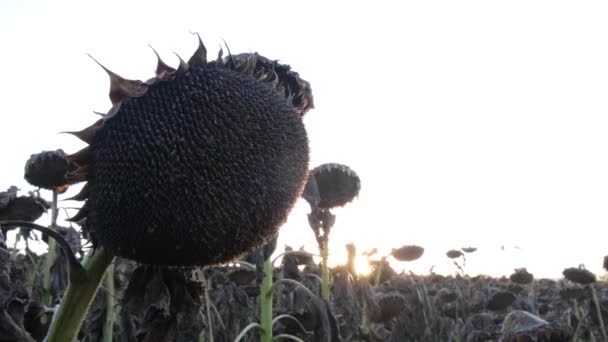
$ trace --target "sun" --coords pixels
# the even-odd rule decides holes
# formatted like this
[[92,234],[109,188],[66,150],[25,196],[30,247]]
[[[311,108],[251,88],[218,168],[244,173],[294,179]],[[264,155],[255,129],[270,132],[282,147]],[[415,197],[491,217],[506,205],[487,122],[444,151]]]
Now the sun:
[[355,268],[358,275],[368,275],[370,274],[372,270],[365,257],[359,254],[355,260]]

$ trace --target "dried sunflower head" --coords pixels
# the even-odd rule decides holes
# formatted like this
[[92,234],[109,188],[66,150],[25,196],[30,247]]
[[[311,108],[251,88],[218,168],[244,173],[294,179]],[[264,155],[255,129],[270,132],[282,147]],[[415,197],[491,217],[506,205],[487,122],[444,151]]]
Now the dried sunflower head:
[[500,340],[506,342],[533,341],[570,341],[572,337],[572,329],[569,327],[556,322],[548,322],[523,310],[513,310],[505,317],[502,329],[502,335]]
[[406,305],[406,300],[402,295],[397,292],[390,293],[383,293],[377,296],[377,300],[380,310],[380,314],[378,318],[375,322],[380,323],[386,322],[398,316],[405,307]]
[[526,268],[518,268],[520,269],[515,269],[514,273],[510,275],[510,280],[514,282],[515,283],[524,285],[527,284],[531,283],[534,279],[534,278],[533,274],[529,273]]
[[[350,202],[358,195],[361,187],[360,180],[357,174],[351,169],[345,165],[334,163],[327,163],[314,168],[311,172],[305,199],[312,205],[324,209],[329,209],[337,207],[341,207]],[[318,194],[318,203],[314,203],[308,198],[317,198],[312,194]]]
[[418,259],[422,256],[424,252],[424,248],[419,246],[413,245],[407,245],[401,247],[397,249],[392,249],[391,255],[396,259],[400,261],[413,261]]
[[448,258],[454,259],[459,257],[464,256],[463,252],[462,252],[459,250],[449,250],[446,254]]
[[18,220],[22,221],[33,222],[40,218],[50,207],[49,203],[35,193],[31,193],[27,196],[17,196],[18,189],[15,186],[11,186],[6,192],[0,192],[0,221],[7,220]]
[[582,267],[577,268],[573,267],[572,268],[568,268],[563,271],[563,274],[565,278],[571,281],[582,285],[586,285],[592,283],[596,281],[596,275]]
[[465,247],[461,249],[463,252],[468,253],[473,253],[477,251],[477,248],[475,247]]
[[216,61],[208,61],[205,47],[199,38],[199,47],[188,62],[181,61],[178,69],[171,68],[159,59],[155,77],[145,82],[126,80],[106,69],[111,79],[110,96],[113,106],[107,115],[89,127],[72,133],[91,145],[67,158],[79,168],[67,176],[70,183],[87,180],[87,185],[75,199],[86,200],[82,210],[71,220],[83,222],[94,242],[113,254],[148,264],[185,266],[214,264],[233,260],[259,246],[274,236],[302,191],[308,174],[309,153],[307,136],[301,117],[313,105],[309,85],[294,73],[282,73],[283,67],[276,63],[266,66],[268,60],[256,54],[222,57],[222,51]]
[[24,178],[31,184],[35,186],[50,190],[55,190],[61,193],[67,191],[67,177],[69,173],[76,170],[76,165],[69,160],[66,153],[63,150],[59,149],[55,151],[44,151],[40,153],[31,155],[26,164]]

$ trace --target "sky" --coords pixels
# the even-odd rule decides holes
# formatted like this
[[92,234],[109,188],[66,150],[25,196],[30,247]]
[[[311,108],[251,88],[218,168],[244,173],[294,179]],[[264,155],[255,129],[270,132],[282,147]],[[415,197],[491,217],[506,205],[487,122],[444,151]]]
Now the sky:
[[[312,86],[316,108],[305,116],[311,149],[311,168],[330,161],[349,165],[361,177],[362,189],[356,201],[333,212],[338,216],[330,237],[331,264],[345,263],[345,244],[352,241],[361,253],[376,246],[382,255],[401,245],[416,244],[426,248],[422,258],[412,263],[392,263],[397,268],[424,274],[433,266],[436,272],[447,274],[457,271],[444,252],[473,245],[479,251],[467,256],[467,274],[509,275],[514,268],[525,267],[537,276],[559,277],[563,268],[582,265],[601,275],[601,263],[608,250],[608,26],[608,3],[601,1],[450,1],[374,2],[210,1],[101,1],[2,1],[0,5],[0,64],[2,68],[0,87],[0,190],[15,184],[25,192],[34,189],[23,180],[23,165],[32,153],[60,148],[72,153],[83,146],[75,137],[57,133],[82,128],[98,119],[92,112],[110,109],[108,76],[86,54],[90,54],[114,72],[131,79],[149,79],[157,61],[147,44],[151,44],[169,64],[177,65],[176,51],[186,60],[196,48],[197,40],[190,32],[199,32],[212,56],[226,40],[233,53],[254,51],[292,66]],[[301,199],[280,231],[279,250],[286,244],[315,251],[316,244],[306,218],[309,206]],[[364,270],[362,256],[357,266]]]

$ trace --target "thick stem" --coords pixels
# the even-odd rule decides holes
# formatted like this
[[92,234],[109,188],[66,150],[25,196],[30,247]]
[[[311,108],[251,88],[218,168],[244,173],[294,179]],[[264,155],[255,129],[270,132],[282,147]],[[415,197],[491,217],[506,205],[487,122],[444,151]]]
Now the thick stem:
[[[47,243],[48,247],[44,270],[43,279],[43,291],[42,302],[44,305],[51,306],[53,302],[52,292],[51,285],[51,269],[55,261],[56,257],[56,241],[49,238]],[[52,204],[51,211],[51,223],[49,228],[53,230],[55,229],[58,214],[57,206],[58,194],[56,190],[53,190]]]
[[328,301],[330,300],[330,278],[328,264],[328,258],[329,254],[328,247],[328,240],[327,236],[323,236],[323,241],[321,246],[322,266],[322,298]]
[[104,326],[103,331],[103,342],[112,342],[113,340],[114,325],[116,313],[115,310],[115,304],[116,306],[115,297],[114,274],[114,266],[112,263],[108,268],[105,276],[106,308],[106,314]]
[[204,269],[198,271],[199,278],[203,282],[204,288],[205,305],[207,320],[207,327],[206,331],[208,334],[208,340],[205,340],[205,336],[203,332],[199,335],[199,342],[207,341],[212,342],[214,341],[213,322],[213,318],[211,312],[212,302],[211,304],[210,293],[211,281],[206,278],[204,273]]
[[272,327],[273,315],[272,309],[273,301],[273,293],[272,289],[273,285],[273,268],[271,259],[269,257],[264,263],[264,277],[261,284],[260,303],[260,319],[262,327],[260,341],[263,342],[273,342],[273,337]]
[[47,342],[70,342],[75,341],[81,325],[85,317],[89,307],[98,289],[106,271],[114,259],[100,247],[84,261],[84,268],[87,273],[87,279],[83,281],[71,281],[61,303],[59,308],[54,317],[47,338]]

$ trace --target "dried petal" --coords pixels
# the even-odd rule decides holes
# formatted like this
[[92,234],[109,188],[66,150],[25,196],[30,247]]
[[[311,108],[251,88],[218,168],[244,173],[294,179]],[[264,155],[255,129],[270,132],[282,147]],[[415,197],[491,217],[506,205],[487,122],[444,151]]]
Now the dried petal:
[[190,65],[183,60],[178,54],[174,52],[174,53],[178,58],[180,63],[178,68],[176,71],[176,76],[180,77],[182,76],[189,70],[190,66]]
[[142,96],[146,93],[148,86],[144,82],[137,80],[129,80],[122,77],[109,70],[94,58],[90,55],[88,56],[106,71],[110,78],[110,89],[109,96],[112,104],[118,103],[129,97],[138,97]]
[[197,33],[192,33],[194,34],[198,37],[198,41],[199,45],[194,53],[188,61],[188,65],[191,66],[198,65],[202,65],[207,63],[207,51],[199,34]]
[[157,58],[157,65],[155,73],[157,78],[160,79],[164,79],[167,75],[175,72],[176,70],[165,63],[164,63],[156,50],[150,45],[149,46],[153,51]]
[[75,136],[86,143],[91,144],[93,143],[96,134],[99,129],[103,126],[104,120],[105,119],[100,119],[97,121],[92,125],[80,131],[70,131],[60,132],[74,135]]

